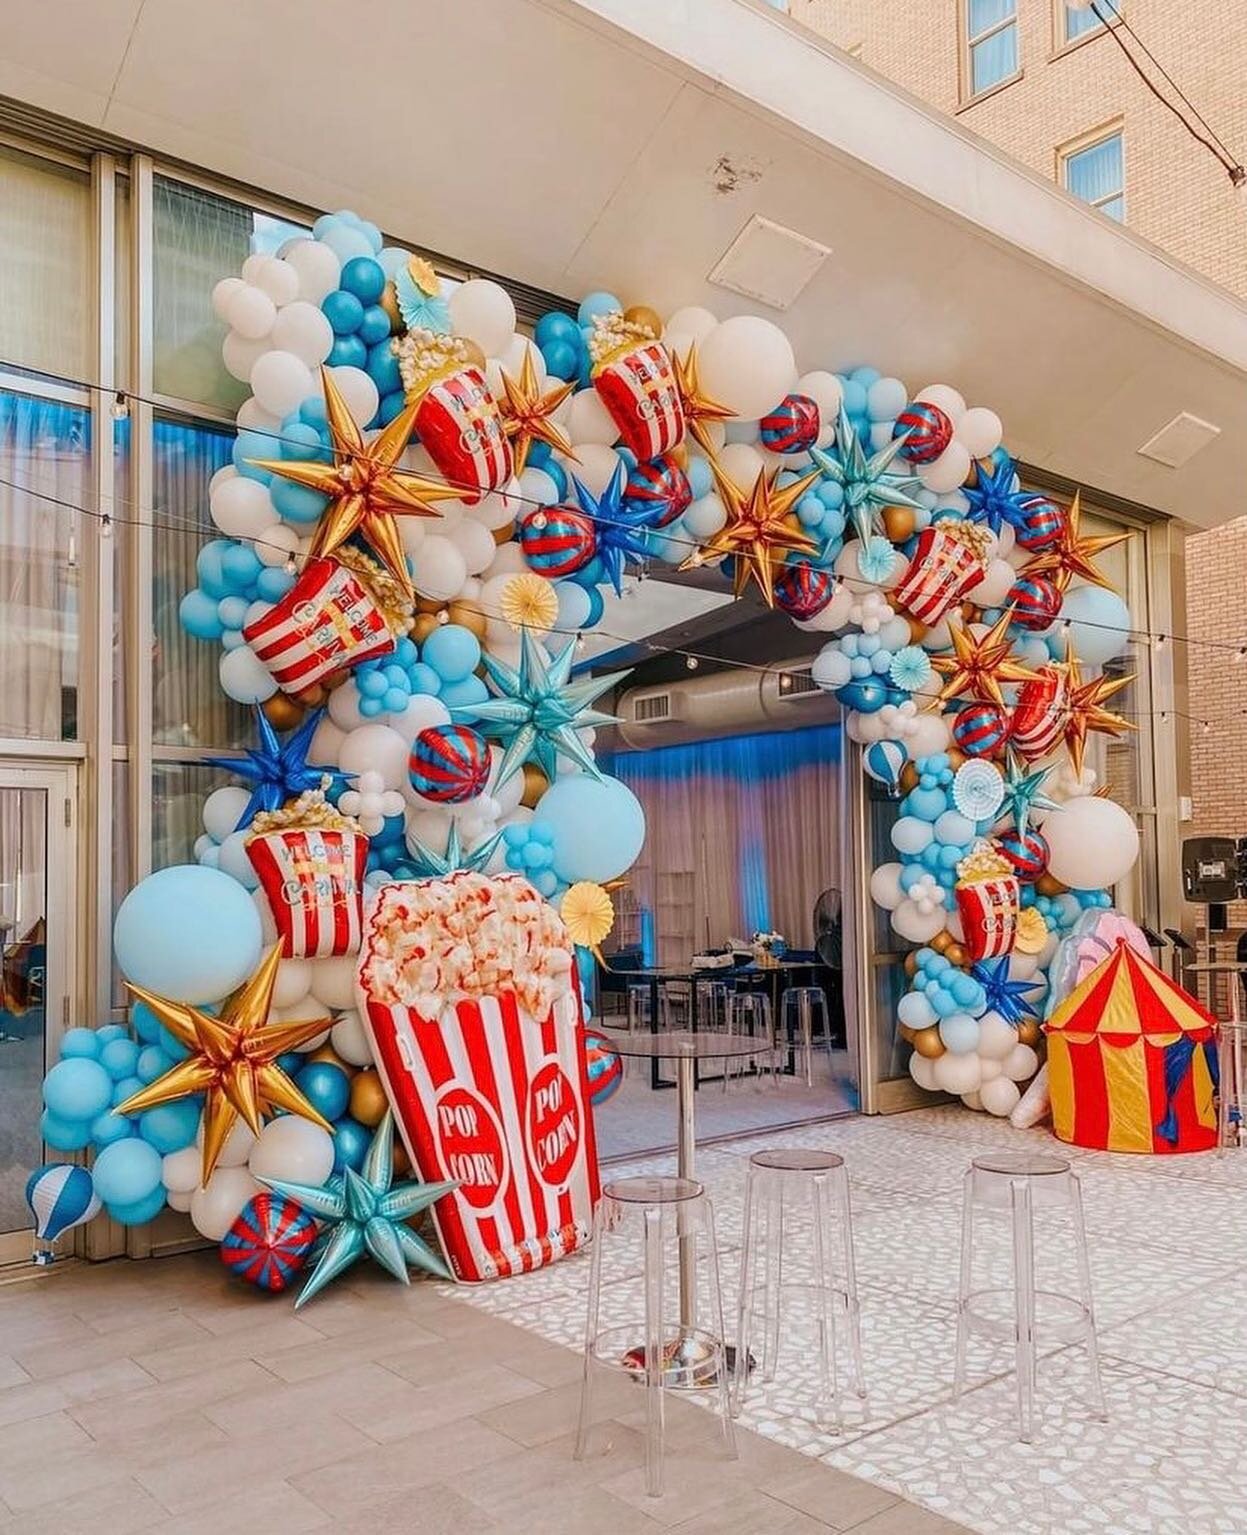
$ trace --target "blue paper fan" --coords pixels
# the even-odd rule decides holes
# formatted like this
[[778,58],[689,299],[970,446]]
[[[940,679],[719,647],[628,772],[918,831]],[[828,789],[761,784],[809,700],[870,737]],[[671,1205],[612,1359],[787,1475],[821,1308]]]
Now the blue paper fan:
[[1004,802],[1004,784],[1000,773],[992,764],[981,760],[972,760],[964,763],[958,768],[953,780],[952,795],[956,809],[969,820],[979,822],[994,818]]

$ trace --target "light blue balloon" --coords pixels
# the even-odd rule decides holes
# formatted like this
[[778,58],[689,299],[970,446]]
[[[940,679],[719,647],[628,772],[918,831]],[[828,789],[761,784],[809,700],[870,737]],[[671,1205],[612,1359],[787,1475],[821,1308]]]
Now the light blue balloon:
[[1124,652],[1130,640],[1131,623],[1128,606],[1116,592],[1093,586],[1071,588],[1065,595],[1058,621],[1046,633],[1049,640],[1060,640],[1060,654],[1064,654],[1063,626],[1068,621],[1071,627],[1069,633],[1076,653],[1086,666],[1100,666]]
[[538,802],[537,814],[554,829],[553,873],[568,884],[581,880],[604,882],[621,876],[634,862],[644,842],[645,818],[641,805],[629,788],[613,776],[596,779],[586,772],[558,777]]
[[143,1084],[137,1075],[122,1079],[114,1085],[111,1098],[112,1107],[117,1107],[142,1088]]
[[[155,1189],[145,1198],[126,1205],[106,1202],[107,1212],[112,1219],[125,1226],[136,1226],[148,1223],[158,1215],[166,1205],[166,1193],[162,1185]],[[128,1144],[142,1144],[132,1140]]]
[[619,299],[609,293],[602,291],[595,291],[585,296],[578,308],[577,318],[581,328],[591,326],[594,316],[605,315],[621,311],[623,307]]
[[489,696],[488,689],[481,678],[473,675],[452,683],[445,683],[439,691],[438,697],[447,707],[464,708],[485,701]]
[[61,1060],[48,1072],[43,1084],[43,1101],[50,1114],[63,1121],[91,1121],[110,1105],[113,1081],[108,1071],[98,1061],[83,1057]]
[[136,1127],[128,1117],[120,1115],[110,1108],[91,1122],[90,1133],[92,1143],[99,1150],[117,1141],[129,1138],[135,1133]]
[[85,1027],[75,1027],[66,1031],[60,1042],[60,1059],[80,1058],[97,1059],[101,1048],[96,1031]]
[[413,695],[438,696],[442,687],[441,677],[431,667],[422,662],[418,662],[411,669],[408,675],[409,684]]
[[210,641],[219,639],[224,631],[218,612],[218,603],[220,599],[211,597],[204,591],[197,587],[184,594],[180,601],[178,611],[179,622],[186,633],[199,640]]
[[200,1119],[201,1103],[197,1096],[159,1105],[142,1113],[138,1120],[139,1135],[160,1154],[164,1155],[183,1149],[194,1142]]
[[940,1037],[947,1050],[954,1054],[968,1054],[977,1050],[980,1034],[980,1027],[977,1020],[962,1012],[957,1012],[940,1019],[939,1027]]
[[972,1010],[984,1000],[982,986],[971,976],[963,973],[954,977],[949,988],[954,998],[960,1006]]
[[40,1118],[40,1138],[50,1147],[61,1152],[73,1152],[83,1150],[91,1143],[91,1121],[84,1119],[64,1119],[45,1109]]
[[911,815],[934,824],[948,808],[947,796],[940,789],[925,789],[920,786],[910,792],[906,802],[906,811]]
[[219,600],[217,611],[223,630],[240,630],[245,622],[249,604],[244,597],[235,595]]
[[101,1064],[115,1082],[136,1074],[140,1051],[139,1045],[130,1038],[108,1041],[101,1050],[99,1058]]
[[328,498],[316,490],[279,478],[272,485],[270,495],[275,511],[288,521],[299,524],[308,524],[316,521],[328,504]]
[[138,1080],[145,1085],[150,1083],[170,1069],[174,1064],[173,1058],[168,1055],[156,1044],[145,1046],[139,1056],[136,1069]]
[[534,875],[531,882],[541,895],[547,899],[553,896],[558,888],[559,882],[556,874],[550,868],[538,872]]
[[454,624],[447,624],[433,630],[423,644],[422,661],[436,672],[443,682],[451,683],[460,682],[473,674],[481,659],[481,648],[477,637],[465,626]]
[[106,1204],[126,1206],[148,1198],[153,1190],[161,1187],[161,1154],[148,1142],[139,1138],[130,1138],[107,1147],[97,1157],[93,1170],[96,1191]]
[[173,866],[150,875],[133,888],[122,903],[114,923],[114,947],[119,966],[128,980],[173,1000],[191,1002],[219,1001],[240,985],[258,967],[262,949],[262,927],[255,903],[238,882],[220,871],[193,864]]

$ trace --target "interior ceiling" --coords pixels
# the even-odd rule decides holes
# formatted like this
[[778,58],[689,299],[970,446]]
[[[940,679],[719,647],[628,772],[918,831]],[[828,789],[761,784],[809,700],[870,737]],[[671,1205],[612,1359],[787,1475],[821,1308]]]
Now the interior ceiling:
[[[559,293],[606,288],[662,309],[704,302],[722,315],[755,306],[706,282],[706,275],[755,212],[830,246],[832,254],[783,320],[804,368],[869,362],[918,386],[941,379],[1000,411],[1014,452],[1059,474],[1207,527],[1240,514],[1247,461],[1247,311],[999,157],[773,16],[738,0],[700,0],[696,9],[659,0],[376,0],[357,8],[335,0],[255,0],[249,5],[204,5],[196,0],[1,0],[0,92],[315,207],[355,206],[400,238]],[[1178,471],[1139,457],[1137,447],[1182,409],[1220,426],[1217,440]],[[882,150],[869,164],[861,151],[865,108],[881,114],[874,142],[889,146],[889,112],[904,129],[898,164],[913,164],[909,185]],[[1156,302],[1125,303],[1107,275],[1120,270],[1154,278]],[[764,28],[767,48],[736,44],[729,73],[724,51],[742,28]],[[684,36],[704,73],[681,61],[670,38]],[[1057,228],[1064,243],[1061,261],[1037,259]],[[808,125],[840,110],[842,138]]]

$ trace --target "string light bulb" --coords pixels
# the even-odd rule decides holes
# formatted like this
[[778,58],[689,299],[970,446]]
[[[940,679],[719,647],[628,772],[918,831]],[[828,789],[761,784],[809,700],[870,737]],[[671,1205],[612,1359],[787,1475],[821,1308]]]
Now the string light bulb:
[[688,655],[685,660],[686,669],[693,672],[699,668],[699,658],[694,655]]
[[297,567],[294,554],[291,552],[284,563],[284,570],[287,575],[294,576],[297,572]]
[[129,415],[129,407],[128,402],[123,392],[117,391],[111,404],[110,409],[111,418],[115,421],[121,421],[127,419]]
[[106,512],[101,514],[99,524],[99,532],[101,538],[108,538],[112,536],[113,528],[113,521],[111,515]]

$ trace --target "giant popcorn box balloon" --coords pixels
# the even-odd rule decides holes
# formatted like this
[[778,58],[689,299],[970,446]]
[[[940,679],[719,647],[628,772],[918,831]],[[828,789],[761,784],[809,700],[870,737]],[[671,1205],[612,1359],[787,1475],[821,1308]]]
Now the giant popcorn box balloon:
[[917,620],[933,626],[982,579],[986,568],[983,556],[982,530],[965,523],[953,524],[943,523],[927,528],[919,534],[913,557],[894,594],[897,601]]
[[253,834],[246,843],[246,851],[267,898],[286,958],[321,958],[357,952],[361,939],[363,885],[369,842],[357,823],[343,816],[326,803],[320,791],[309,791],[285,809],[258,814],[252,824]]
[[619,431],[624,444],[641,461],[652,460],[680,445],[685,435],[685,418],[673,366],[665,346],[618,315],[598,317],[589,346],[593,364],[592,383]]
[[266,613],[244,627],[242,634],[283,692],[297,696],[350,665],[391,651],[396,641],[369,583],[354,570],[333,557],[310,560],[290,591]]
[[582,1247],[588,1238],[599,1184],[579,987],[570,940],[556,912],[520,876],[458,872],[443,879],[383,885],[369,913],[357,976],[359,1004],[388,1097],[413,1163],[424,1180],[457,1179],[459,1186],[432,1206],[438,1233],[456,1279],[472,1283],[537,1269]]
[[220,1256],[226,1267],[259,1288],[275,1293],[285,1290],[305,1265],[318,1233],[316,1221],[292,1200],[273,1192],[260,1192],[247,1203],[221,1241]]
[[1068,716],[1068,680],[1065,672],[1052,667],[1041,667],[1036,678],[1024,683],[1019,691],[1012,718],[1011,743],[1024,758],[1031,760],[1046,756],[1063,738]]
[[954,893],[958,912],[964,931],[964,946],[971,960],[977,961],[1010,953],[1016,940],[1020,903],[1020,885],[1008,861],[987,842],[979,842],[957,866],[958,878]]

